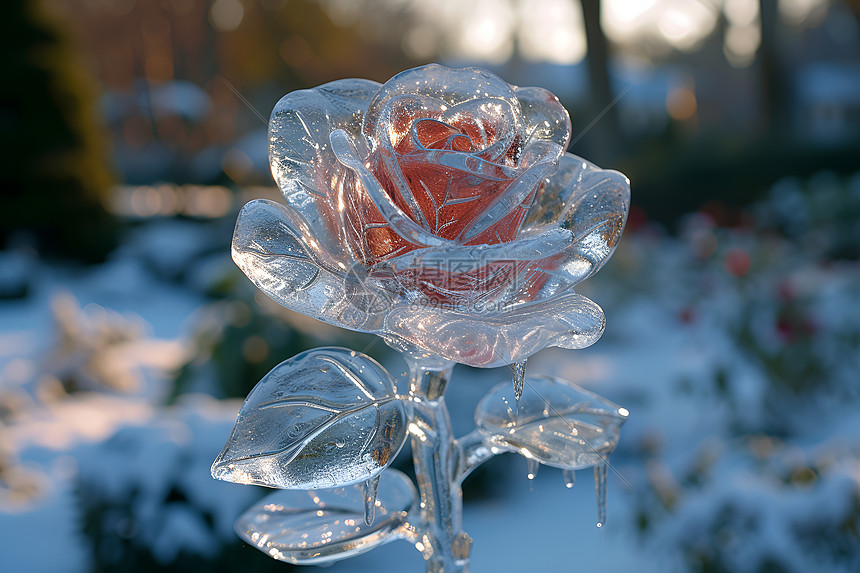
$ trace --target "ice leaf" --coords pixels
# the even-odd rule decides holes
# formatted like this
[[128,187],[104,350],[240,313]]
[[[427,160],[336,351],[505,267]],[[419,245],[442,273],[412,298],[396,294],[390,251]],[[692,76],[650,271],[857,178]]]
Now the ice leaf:
[[269,495],[243,513],[235,523],[236,531],[246,542],[278,560],[296,564],[324,564],[358,555],[380,545],[404,536],[403,526],[416,497],[413,485],[405,475],[392,468],[380,475],[377,502],[375,507],[376,519],[370,527],[365,523],[363,487],[359,484],[335,489],[303,491],[278,491]]
[[499,384],[480,400],[474,417],[478,428],[495,446],[519,452],[528,459],[559,468],[573,470],[602,464],[616,446],[621,428],[628,415],[627,410],[595,394],[561,378],[542,376],[526,378],[517,414],[514,392],[509,380]]
[[383,367],[366,355],[346,349],[330,347],[316,349],[299,354],[275,367],[255,387],[244,402],[230,437],[212,467],[212,476],[221,480],[287,489],[311,489],[342,486],[371,479],[391,463],[403,444],[406,436],[404,402],[397,397],[393,379]]

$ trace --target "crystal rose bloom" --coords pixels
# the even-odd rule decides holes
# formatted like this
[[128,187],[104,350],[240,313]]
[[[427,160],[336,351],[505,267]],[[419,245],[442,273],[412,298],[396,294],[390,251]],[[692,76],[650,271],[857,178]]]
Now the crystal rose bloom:
[[344,328],[380,334],[393,346],[474,366],[494,367],[522,360],[549,345],[580,349],[599,339],[605,318],[598,305],[573,291],[573,286],[595,273],[611,255],[621,235],[629,206],[629,181],[619,172],[603,170],[565,151],[571,134],[570,116],[554,95],[541,88],[512,86],[492,74],[476,68],[456,69],[430,65],[400,73],[384,84],[358,79],[340,80],[312,89],[293,92],[280,99],[271,116],[269,135],[272,172],[285,197],[285,204],[261,200],[249,202],[240,214],[233,240],[233,259],[257,286],[287,308]]

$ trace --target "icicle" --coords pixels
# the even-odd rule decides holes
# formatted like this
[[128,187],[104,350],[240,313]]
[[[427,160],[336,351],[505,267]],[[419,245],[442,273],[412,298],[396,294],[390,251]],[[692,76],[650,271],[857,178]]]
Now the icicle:
[[575,470],[569,469],[564,469],[563,472],[564,483],[567,488],[572,488],[575,483]]
[[601,527],[605,524],[606,518],[606,485],[609,463],[607,459],[602,462],[594,466],[595,486],[597,500],[598,518],[597,527]]
[[530,480],[534,480],[537,475],[539,467],[539,462],[534,459],[527,459],[528,466],[528,470],[527,477]]
[[365,522],[368,526],[372,525],[375,517],[375,512],[377,493],[377,489],[379,481],[379,474],[377,476],[364,482],[363,487],[363,493],[365,505]]
[[513,370],[513,378],[514,394],[517,405],[517,415],[518,413],[518,405],[523,392],[527,360],[521,361],[511,365]]

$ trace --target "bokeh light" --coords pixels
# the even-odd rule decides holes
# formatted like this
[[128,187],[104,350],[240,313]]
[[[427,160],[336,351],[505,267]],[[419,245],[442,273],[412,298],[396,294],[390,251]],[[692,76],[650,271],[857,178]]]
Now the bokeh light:
[[230,32],[236,30],[242,22],[244,15],[244,8],[241,0],[215,0],[212,4],[209,14],[211,23],[216,30],[223,32]]

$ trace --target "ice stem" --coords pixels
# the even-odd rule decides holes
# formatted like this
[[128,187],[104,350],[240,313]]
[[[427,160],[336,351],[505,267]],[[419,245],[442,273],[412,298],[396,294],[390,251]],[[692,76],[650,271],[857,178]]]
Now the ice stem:
[[471,539],[462,530],[462,492],[457,474],[458,454],[444,397],[444,392],[453,368],[453,363],[423,361],[408,357],[410,370],[409,392],[412,406],[412,412],[409,424],[413,456],[421,503],[421,517],[423,533],[417,544],[426,558],[426,573],[468,573]]

